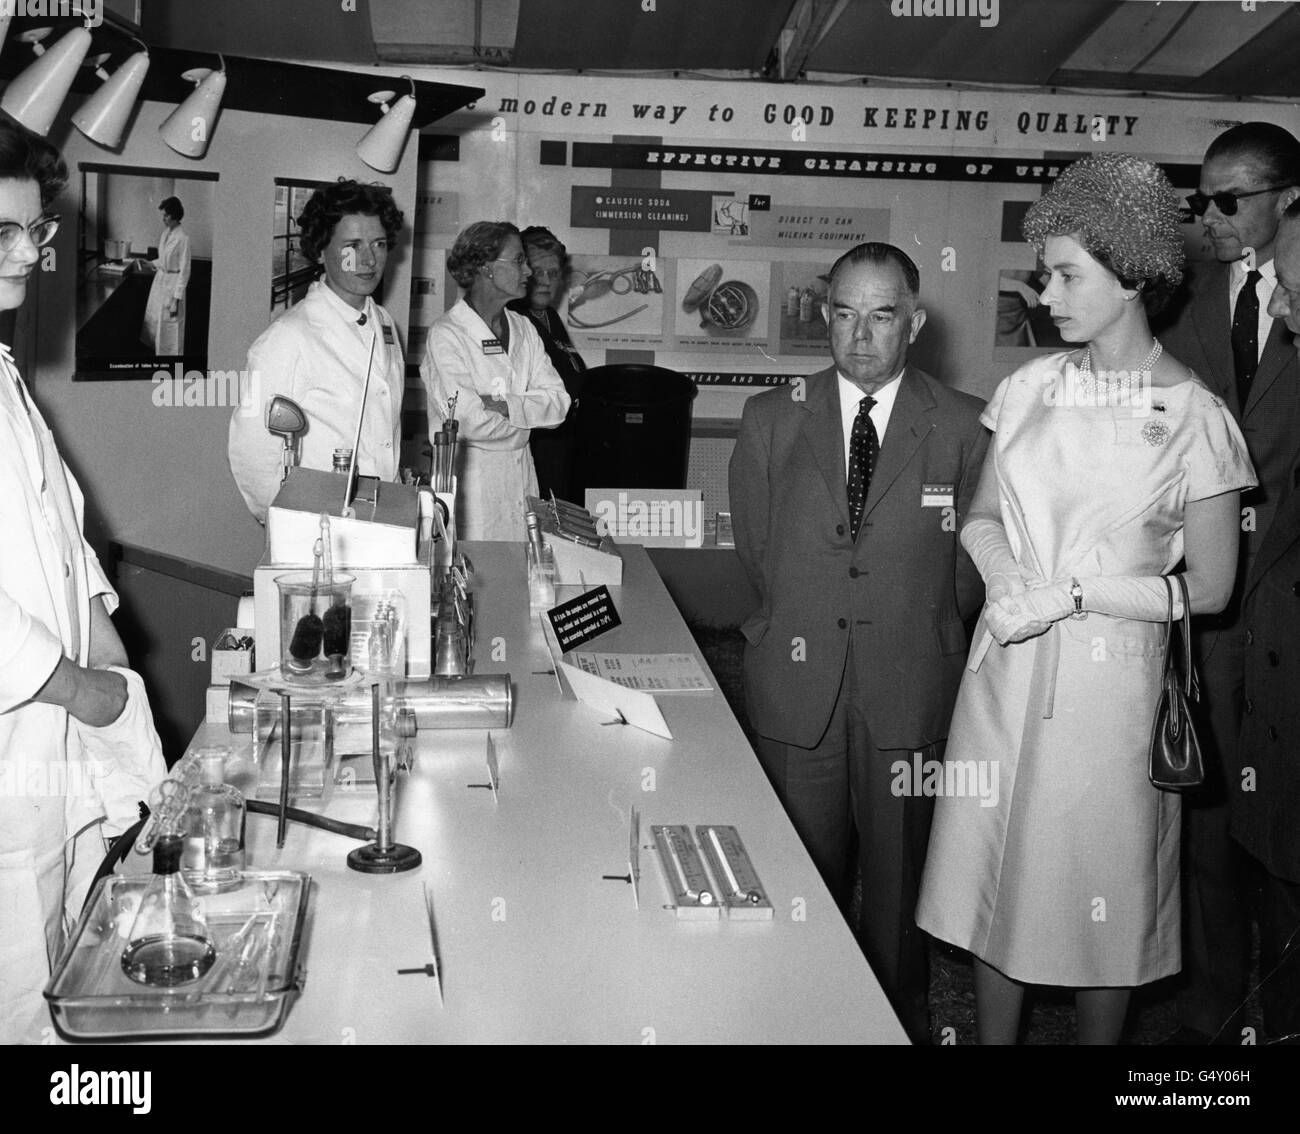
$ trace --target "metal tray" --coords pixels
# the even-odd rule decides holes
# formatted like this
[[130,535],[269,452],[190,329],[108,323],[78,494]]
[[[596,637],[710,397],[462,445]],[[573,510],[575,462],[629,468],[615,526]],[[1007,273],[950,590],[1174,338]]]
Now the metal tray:
[[132,981],[122,970],[120,959],[141,897],[152,876],[108,876],[97,885],[44,992],[56,1027],[65,1039],[86,1041],[221,1036],[251,1037],[271,1034],[283,1024],[295,995],[306,982],[298,957],[311,881],[310,875],[286,871],[250,872],[242,873],[243,885],[228,892],[199,898],[219,956],[209,971],[197,981],[170,988],[151,988]]

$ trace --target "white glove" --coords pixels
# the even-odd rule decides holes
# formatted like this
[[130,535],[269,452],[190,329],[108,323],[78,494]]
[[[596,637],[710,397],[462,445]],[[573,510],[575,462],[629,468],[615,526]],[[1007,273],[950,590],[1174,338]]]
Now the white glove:
[[991,604],[1006,596],[1022,593],[1035,577],[1024,572],[1014,557],[1003,524],[989,518],[977,517],[967,521],[961,529],[960,538],[985,583],[987,602]]
[[986,626],[1000,645],[1022,641],[1041,635],[1055,622],[1071,613],[1074,609],[1068,583],[1054,582],[1023,589],[1019,593],[1006,594],[988,604],[985,611]]
[[[1070,591],[1072,582],[1056,581],[1001,598],[986,609],[986,624],[1000,645],[1024,640],[1045,632],[1051,624],[1073,613],[1074,603]],[[1096,576],[1079,579],[1084,610],[1117,617],[1162,623],[1167,618],[1169,589],[1163,576]],[[1181,618],[1183,607],[1180,589],[1174,586],[1174,618]]]
[[[1079,579],[1083,595],[1083,610],[1119,617],[1152,622],[1165,622],[1168,613],[1170,589],[1163,576],[1102,576]],[[1175,580],[1172,587],[1174,619],[1182,618],[1183,606],[1181,589]]]

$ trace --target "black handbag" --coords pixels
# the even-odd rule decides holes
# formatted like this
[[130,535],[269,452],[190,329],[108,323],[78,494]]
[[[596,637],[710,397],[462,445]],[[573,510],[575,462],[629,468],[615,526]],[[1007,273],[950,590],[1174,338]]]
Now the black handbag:
[[[1192,658],[1190,623],[1190,605],[1186,584],[1182,574],[1164,578],[1168,589],[1168,607],[1162,685],[1156,708],[1149,752],[1149,779],[1154,786],[1163,790],[1180,791],[1199,787],[1205,780],[1204,761],[1192,721],[1189,702],[1199,700],[1199,685]],[[1179,625],[1175,626],[1173,615],[1173,579],[1177,580],[1183,598],[1183,616]],[[1181,650],[1174,651],[1175,632],[1181,633]],[[1179,652],[1182,656],[1182,671],[1180,675],[1178,660]]]

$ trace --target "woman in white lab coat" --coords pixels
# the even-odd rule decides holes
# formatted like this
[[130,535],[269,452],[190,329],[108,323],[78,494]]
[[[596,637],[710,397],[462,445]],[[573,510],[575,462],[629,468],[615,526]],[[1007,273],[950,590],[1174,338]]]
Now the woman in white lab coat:
[[506,222],[477,222],[461,232],[447,258],[447,269],[466,295],[432,325],[421,370],[427,393],[429,429],[432,434],[447,416],[450,398],[457,395],[455,414],[459,422],[458,488],[456,526],[459,539],[522,540],[525,536],[525,496],[538,493],[537,479],[528,443],[532,428],[556,426],[565,420],[571,399],[528,318],[506,309],[507,302],[526,296],[530,272],[518,228]]
[[368,367],[370,379],[356,457],[359,474],[393,482],[399,472],[402,399],[405,381],[405,358],[392,316],[371,297],[382,281],[389,252],[402,232],[403,216],[387,187],[342,179],[313,193],[298,220],[302,255],[322,266],[324,277],[313,283],[305,298],[277,319],[251,346],[246,367],[251,393],[231,417],[227,450],[234,478],[251,512],[262,522],[281,484],[283,444],[266,430],[266,407],[277,394],[290,398],[302,408],[309,424],[300,442],[300,466],[330,471],[335,448],[352,449]]
[[157,258],[149,262],[154,272],[140,337],[142,342],[160,356],[183,355],[185,343],[186,304],[185,295],[190,276],[191,262],[188,236],[180,227],[185,211],[178,198],[170,196],[160,204],[164,228],[160,237]]
[[[126,669],[126,653],[109,617],[117,599],[82,531],[83,497],[4,345],[0,347],[0,686],[0,1042],[37,1039],[48,1021],[41,992],[63,944],[66,916],[78,913],[72,889],[104,854],[102,833],[118,833],[134,819],[135,804],[166,771],[140,678]],[[33,267],[59,224],[48,208],[66,180],[66,167],[52,146],[8,122],[0,122],[0,311],[22,304]]]

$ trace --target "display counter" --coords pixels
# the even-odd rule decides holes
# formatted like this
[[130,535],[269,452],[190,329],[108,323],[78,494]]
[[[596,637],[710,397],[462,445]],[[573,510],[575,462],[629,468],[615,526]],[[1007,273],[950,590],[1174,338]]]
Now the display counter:
[[[559,690],[537,617],[529,618],[522,545],[468,543],[464,547],[474,565],[478,673],[510,673],[515,685],[514,727],[491,733],[500,765],[500,797],[480,787],[487,779],[485,731],[420,731],[414,769],[397,777],[394,837],[422,852],[423,866],[407,874],[372,876],[349,871],[344,858],[357,842],[291,823],[283,850],[276,851],[274,819],[250,815],[247,822],[248,869],[307,871],[314,880],[304,952],[305,987],[273,1041],[301,1043],[582,1043],[907,1042],[853,936],[789,823],[720,691],[658,697],[673,741],[607,719]],[[601,877],[626,874],[630,809],[640,808],[644,847],[652,824],[736,825],[775,909],[771,921],[680,921],[669,908],[654,852],[643,850],[640,910],[628,882]],[[623,623],[589,647],[614,652],[697,652],[644,550],[626,547],[625,585],[611,589]],[[377,813],[374,789],[334,787],[324,809],[335,818],[373,825]],[[433,960],[423,884],[431,889],[439,934],[445,1004],[431,976],[397,974]],[[194,743],[249,743],[210,723],[199,730]],[[560,587],[561,601],[579,591]]]

